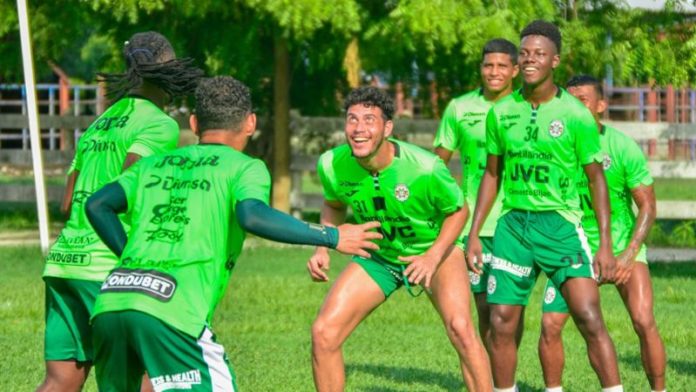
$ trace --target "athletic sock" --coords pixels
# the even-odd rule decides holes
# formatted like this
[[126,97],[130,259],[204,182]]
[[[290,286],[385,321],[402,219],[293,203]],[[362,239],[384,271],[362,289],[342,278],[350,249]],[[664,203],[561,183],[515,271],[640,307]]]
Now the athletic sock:
[[664,390],[651,390],[651,392],[666,392],[666,389],[662,389]]
[[544,391],[547,392],[563,392],[563,390],[562,386],[558,386],[556,387],[546,387]]
[[602,392],[624,392],[623,386],[620,384],[618,385],[606,388],[602,388]]
[[509,388],[495,388],[494,386],[493,391],[496,392],[518,392],[518,389],[516,384]]

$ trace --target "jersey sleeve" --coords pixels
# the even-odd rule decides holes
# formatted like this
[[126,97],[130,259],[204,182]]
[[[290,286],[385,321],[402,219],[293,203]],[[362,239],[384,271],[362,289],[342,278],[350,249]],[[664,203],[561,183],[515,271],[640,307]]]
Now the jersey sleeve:
[[575,134],[575,148],[579,164],[584,166],[594,162],[601,163],[603,158],[599,136],[598,126],[594,118],[589,110],[583,106],[581,110],[578,110],[572,123]]
[[255,158],[245,166],[237,180],[235,192],[235,200],[240,201],[247,199],[257,199],[268,204],[270,196],[271,179],[268,170],[263,162]]
[[134,204],[135,199],[138,189],[139,178],[142,166],[144,161],[140,160],[131,166],[117,178],[118,184],[122,187],[127,199],[128,205],[128,209],[130,210]]
[[152,123],[140,131],[135,135],[134,140],[126,152],[136,154],[145,157],[173,150],[177,146],[179,135],[179,130],[178,125],[172,118],[167,118]]
[[333,168],[332,164],[333,152],[330,151],[320,156],[317,165],[317,171],[322,185],[324,198],[328,201],[339,201],[334,185],[335,181],[335,177],[333,174]]
[[441,147],[451,151],[457,150],[460,144],[461,132],[457,117],[456,108],[452,100],[448,105],[445,110],[434,139],[433,146],[434,148]]
[[626,136],[623,151],[624,155],[622,160],[624,164],[626,182],[629,189],[634,189],[641,185],[653,185],[653,179],[649,171],[646,158],[640,148],[635,141],[627,137]]
[[435,163],[429,181],[428,191],[430,196],[431,201],[437,210],[445,214],[449,214],[455,211],[464,205],[464,197],[460,188],[451,174],[449,170],[442,160],[438,158]]
[[486,119],[486,150],[488,154],[497,155],[504,155],[504,147],[500,138],[499,129],[499,125],[497,116],[493,107],[488,112]]
[[82,170],[82,155],[81,150],[78,145],[78,148],[76,148],[75,155],[68,170],[68,171],[67,175],[77,170],[78,171]]

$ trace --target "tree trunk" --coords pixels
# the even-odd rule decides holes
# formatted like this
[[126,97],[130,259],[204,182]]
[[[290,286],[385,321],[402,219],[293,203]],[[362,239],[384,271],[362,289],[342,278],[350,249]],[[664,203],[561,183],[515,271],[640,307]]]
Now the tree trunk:
[[285,212],[290,212],[290,194],[291,188],[290,165],[290,138],[289,121],[290,99],[290,74],[289,51],[286,39],[277,35],[274,42],[274,84],[273,107],[273,171],[272,175],[273,181],[273,187],[272,204],[275,208]]
[[361,66],[359,54],[359,43],[357,37],[353,37],[346,48],[343,64],[346,74],[347,81],[350,88],[357,88],[360,84],[360,72]]

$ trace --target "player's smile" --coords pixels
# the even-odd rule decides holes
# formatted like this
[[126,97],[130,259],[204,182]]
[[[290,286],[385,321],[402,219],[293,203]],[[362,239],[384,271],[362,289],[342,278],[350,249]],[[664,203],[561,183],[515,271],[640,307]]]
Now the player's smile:
[[369,158],[376,154],[385,138],[389,137],[391,133],[391,121],[384,119],[381,108],[374,106],[361,105],[354,105],[348,109],[346,120],[345,131],[347,140],[351,148],[353,156],[357,158]]

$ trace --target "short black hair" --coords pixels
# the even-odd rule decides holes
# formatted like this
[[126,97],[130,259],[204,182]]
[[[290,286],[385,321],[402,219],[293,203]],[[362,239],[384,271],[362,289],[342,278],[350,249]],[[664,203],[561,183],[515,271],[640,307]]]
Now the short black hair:
[[590,85],[594,87],[600,98],[604,98],[604,91],[602,83],[596,78],[592,76],[584,74],[580,74],[572,77],[566,84],[566,88]]
[[233,131],[239,131],[243,121],[252,111],[251,95],[248,87],[241,82],[229,76],[216,76],[216,77],[200,79],[195,92],[196,104],[195,112],[197,119],[200,133],[213,129],[221,129]]
[[193,65],[193,59],[188,58],[178,59],[172,46],[165,36],[155,31],[150,31],[133,34],[124,44],[123,53],[127,67],[126,73],[120,74],[98,73],[99,80],[106,82],[107,96],[112,99],[117,100],[125,96],[131,90],[138,87],[145,81],[152,83],[166,92],[173,97],[185,95],[189,93],[194,89],[199,78],[203,76],[203,71]]
[[508,54],[513,64],[517,64],[518,49],[513,43],[508,40],[501,38],[496,38],[488,41],[484,46],[482,52],[482,60],[486,54],[493,53],[499,53]]
[[546,37],[554,43],[558,54],[562,53],[561,52],[561,32],[557,26],[549,22],[542,20],[535,20],[527,25],[520,34],[520,39],[530,35],[538,35]]
[[362,104],[366,106],[374,106],[379,107],[382,111],[383,115],[386,120],[391,120],[393,116],[395,108],[393,99],[382,90],[375,87],[367,86],[359,87],[351,91],[344,101],[344,111],[347,111],[352,106],[358,104]]

